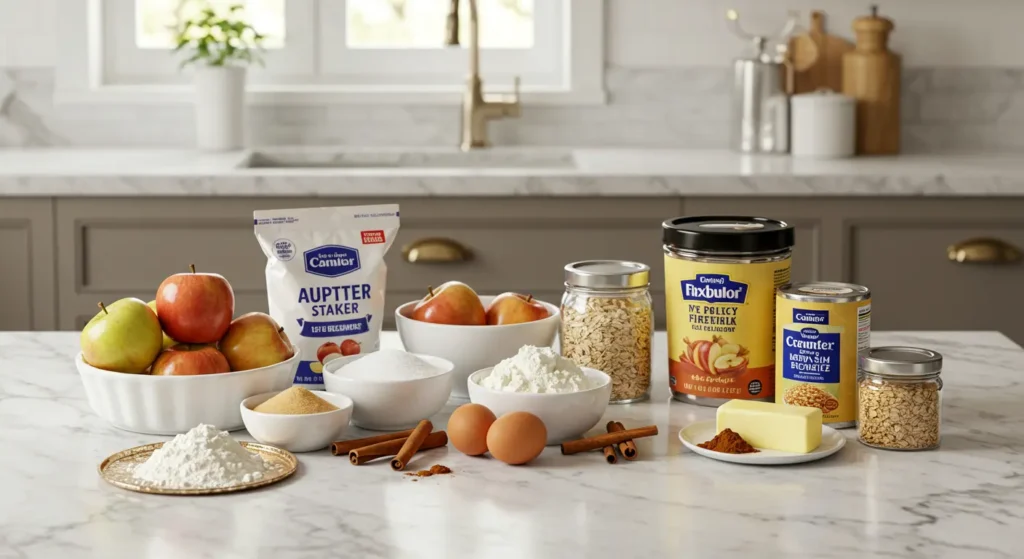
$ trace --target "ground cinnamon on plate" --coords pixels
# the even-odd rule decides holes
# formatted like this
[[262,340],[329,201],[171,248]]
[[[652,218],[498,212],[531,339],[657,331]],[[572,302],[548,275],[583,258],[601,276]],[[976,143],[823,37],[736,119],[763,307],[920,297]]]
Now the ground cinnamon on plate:
[[708,441],[696,445],[702,448],[713,451],[734,454],[756,453],[760,451],[753,447],[737,433],[727,428]]

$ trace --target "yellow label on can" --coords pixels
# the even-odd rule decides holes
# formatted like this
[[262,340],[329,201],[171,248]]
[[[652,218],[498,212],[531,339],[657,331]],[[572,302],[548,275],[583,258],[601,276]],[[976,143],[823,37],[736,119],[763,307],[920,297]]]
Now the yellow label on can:
[[822,410],[824,423],[852,425],[856,418],[857,408],[856,393],[858,353],[870,349],[870,299],[851,302],[814,302],[789,299],[780,294],[777,300],[776,336],[778,341],[776,356],[776,403],[816,407]]
[[667,324],[670,386],[676,392],[706,398],[758,400],[774,398],[774,333],[775,289],[790,281],[790,259],[756,263],[713,263],[682,259],[665,255]]

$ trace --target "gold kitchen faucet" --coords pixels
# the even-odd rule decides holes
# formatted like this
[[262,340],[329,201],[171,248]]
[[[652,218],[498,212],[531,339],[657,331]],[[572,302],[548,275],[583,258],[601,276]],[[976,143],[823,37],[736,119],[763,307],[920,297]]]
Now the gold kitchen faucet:
[[[519,77],[514,78],[514,93],[511,99],[489,100],[484,98],[479,66],[479,30],[477,4],[477,0],[468,0],[469,10],[469,48],[470,66],[463,98],[461,114],[461,139],[460,146],[463,151],[490,146],[487,131],[487,121],[510,117],[518,117],[521,113],[519,94]],[[459,46],[459,0],[451,0],[451,5],[447,19],[447,30],[446,45]]]

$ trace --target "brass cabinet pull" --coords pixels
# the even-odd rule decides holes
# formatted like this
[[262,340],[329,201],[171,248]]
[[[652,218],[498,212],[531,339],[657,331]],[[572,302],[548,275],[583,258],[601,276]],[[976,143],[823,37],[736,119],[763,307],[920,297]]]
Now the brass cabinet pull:
[[947,250],[949,261],[964,263],[999,264],[1007,264],[1016,262],[1021,260],[1022,256],[1021,250],[1003,240],[992,238],[973,238],[949,246]]
[[446,238],[426,238],[417,240],[403,248],[403,257],[408,263],[438,264],[457,263],[472,260],[472,252],[463,245],[454,240]]

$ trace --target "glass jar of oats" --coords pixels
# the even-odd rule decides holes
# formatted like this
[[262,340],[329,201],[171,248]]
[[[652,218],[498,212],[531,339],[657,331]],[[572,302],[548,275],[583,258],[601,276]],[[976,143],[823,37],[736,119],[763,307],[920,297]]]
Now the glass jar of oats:
[[858,381],[858,439],[866,445],[889,450],[925,450],[938,448],[940,441],[941,413],[941,382],[942,355],[931,350],[911,347],[875,347],[860,357]]
[[579,365],[603,371],[612,378],[611,403],[628,403],[646,400],[650,393],[651,369],[651,347],[653,331],[652,300],[649,291],[649,266],[640,263],[615,260],[591,260],[568,264],[565,268],[565,291],[561,306],[562,320],[560,341],[562,354]]

